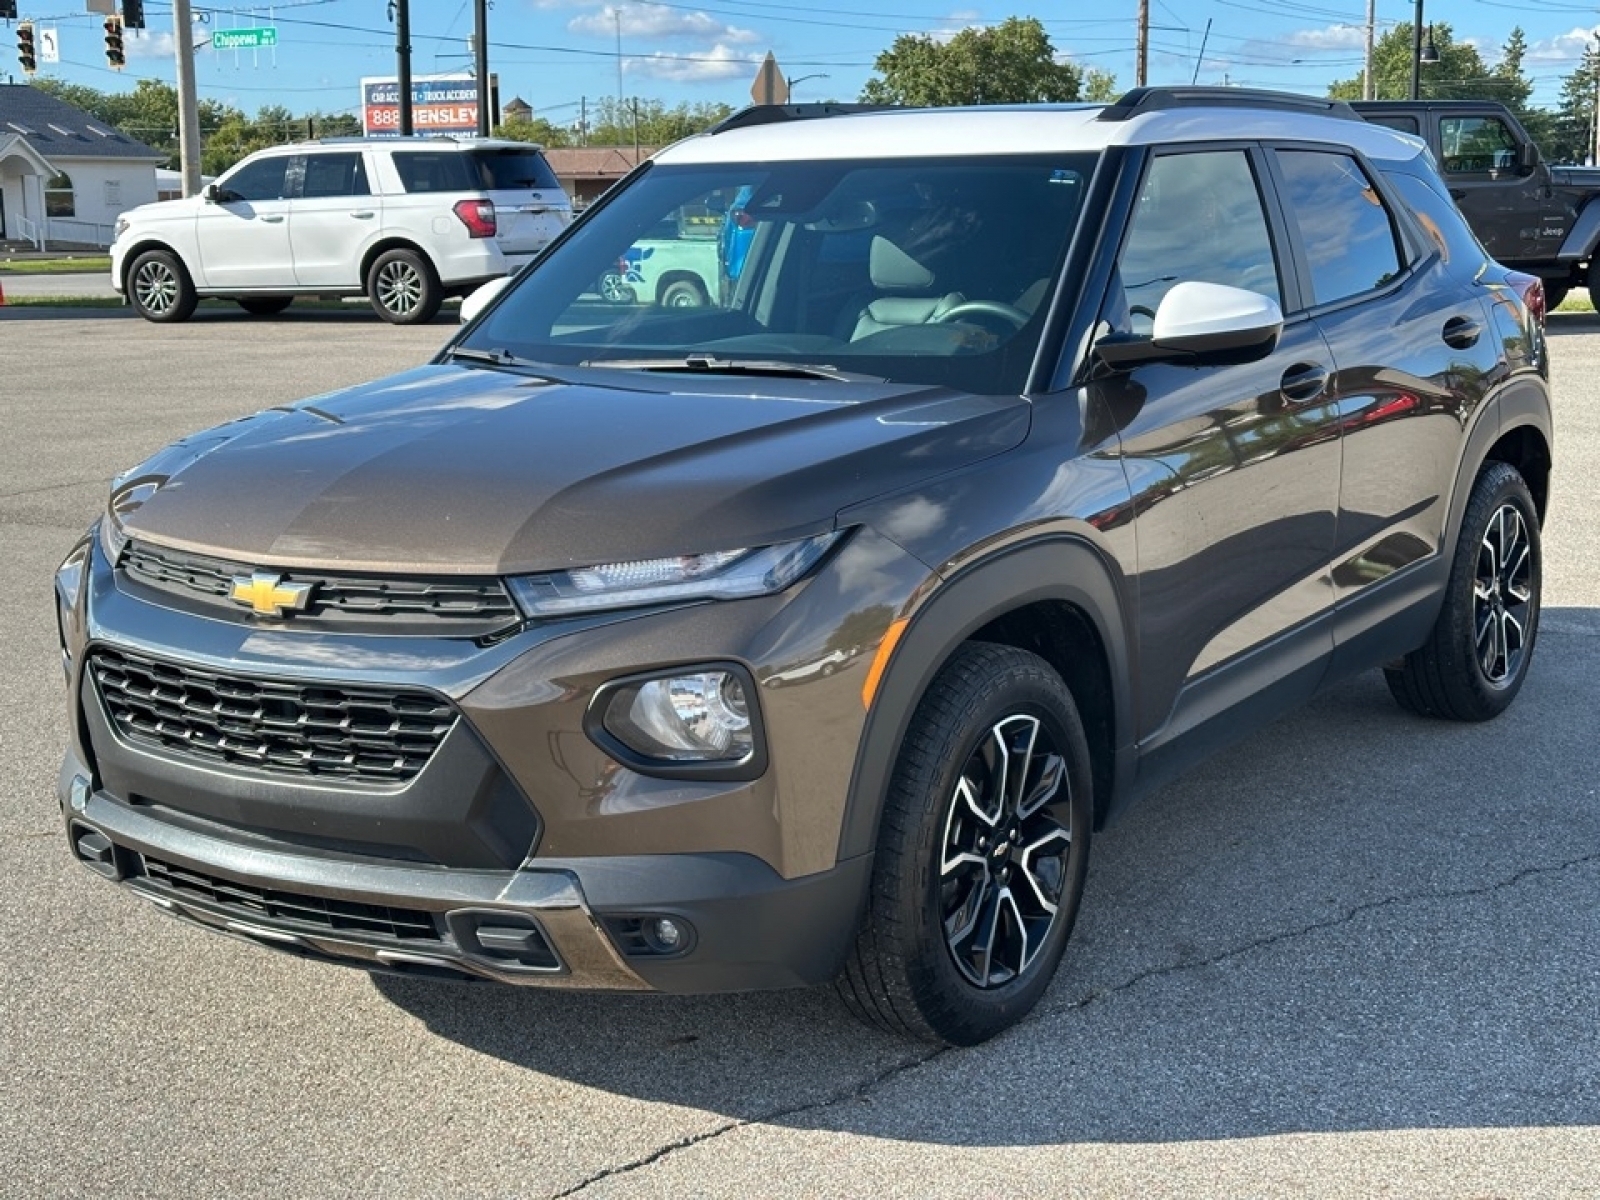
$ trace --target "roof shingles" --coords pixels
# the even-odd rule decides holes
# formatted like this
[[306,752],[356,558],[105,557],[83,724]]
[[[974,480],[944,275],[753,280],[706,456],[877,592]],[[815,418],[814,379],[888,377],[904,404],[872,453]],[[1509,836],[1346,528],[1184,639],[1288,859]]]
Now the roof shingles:
[[73,106],[31,85],[0,85],[0,133],[20,133],[38,153],[51,160],[81,158],[111,158],[164,161],[167,156]]

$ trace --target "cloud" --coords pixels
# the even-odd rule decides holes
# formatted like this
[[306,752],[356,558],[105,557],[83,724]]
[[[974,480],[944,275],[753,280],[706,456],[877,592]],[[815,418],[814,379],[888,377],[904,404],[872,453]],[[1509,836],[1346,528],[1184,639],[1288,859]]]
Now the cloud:
[[675,38],[706,44],[748,44],[761,39],[754,31],[725,23],[702,11],[692,11],[655,4],[643,3],[619,7],[607,5],[598,11],[573,18],[567,25],[569,32],[599,36],[614,36],[617,31],[619,12],[621,32],[624,38],[645,39]]
[[1343,50],[1364,48],[1365,25],[1335,24],[1327,27],[1294,31],[1285,37],[1273,39],[1278,45],[1286,44],[1309,50]]
[[1523,63],[1569,64],[1574,65],[1583,57],[1586,50],[1593,45],[1600,26],[1587,28],[1576,27],[1566,33],[1529,43]]
[[662,80],[680,82],[695,82],[747,77],[753,81],[763,56],[735,50],[719,42],[709,50],[691,57],[661,54],[651,55],[629,55],[625,57],[625,68],[630,73]]
[[126,30],[124,36],[125,49],[129,58],[158,58],[171,61],[175,53],[174,39],[171,33],[153,33],[148,30]]

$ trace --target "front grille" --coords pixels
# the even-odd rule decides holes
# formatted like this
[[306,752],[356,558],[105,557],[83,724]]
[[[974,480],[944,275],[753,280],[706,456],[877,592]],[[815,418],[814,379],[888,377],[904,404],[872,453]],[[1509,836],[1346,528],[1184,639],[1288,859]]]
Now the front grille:
[[422,769],[453,725],[457,714],[448,702],[427,692],[299,683],[221,674],[98,646],[90,653],[89,668],[105,707],[120,734],[129,741],[211,763],[222,763],[288,775],[390,784],[408,781]]
[[[310,585],[307,607],[287,620],[320,628],[478,636],[500,632],[516,622],[519,614],[499,578],[434,576],[410,577],[365,575],[286,570],[279,574],[283,583]],[[231,599],[234,578],[249,576],[260,567],[133,541],[119,564],[129,579],[159,591],[184,597],[192,602],[244,618],[251,611]]]
[[274,925],[315,929],[330,932],[356,933],[414,943],[443,941],[431,912],[333,899],[236,883],[144,855],[142,859],[144,877],[154,890],[206,902],[218,911],[245,921],[271,921]]

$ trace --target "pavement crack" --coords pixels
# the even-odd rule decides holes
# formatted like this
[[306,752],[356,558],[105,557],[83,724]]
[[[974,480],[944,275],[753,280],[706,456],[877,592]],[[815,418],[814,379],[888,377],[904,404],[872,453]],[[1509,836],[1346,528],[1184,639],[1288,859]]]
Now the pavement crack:
[[952,1047],[936,1047],[897,1062],[854,1084],[816,1100],[780,1107],[758,1115],[726,1122],[712,1129],[674,1141],[629,1162],[606,1168],[553,1195],[550,1200],[559,1200],[579,1194],[593,1185],[607,1179],[626,1175],[650,1166],[679,1151],[714,1140],[743,1127],[780,1121],[810,1112],[819,1111],[860,1098],[889,1080],[932,1061],[949,1052]]
[[1501,880],[1479,887],[1427,892],[1405,893],[1353,906],[1337,916],[1260,938],[1219,952],[1207,958],[1156,967],[1137,973],[1120,984],[1092,993],[1050,1012],[1055,1013],[1080,1010],[1106,998],[1126,992],[1146,981],[1212,966],[1249,953],[1345,925],[1369,913],[1386,908],[1423,901],[1470,899],[1489,895],[1516,887],[1529,878],[1558,874],[1574,868],[1600,862],[1600,852],[1566,860],[1552,865],[1527,867]]
[[92,478],[82,479],[7,492],[0,492],[0,500],[7,500],[78,487],[94,483],[106,484],[108,477],[102,476],[97,476]]

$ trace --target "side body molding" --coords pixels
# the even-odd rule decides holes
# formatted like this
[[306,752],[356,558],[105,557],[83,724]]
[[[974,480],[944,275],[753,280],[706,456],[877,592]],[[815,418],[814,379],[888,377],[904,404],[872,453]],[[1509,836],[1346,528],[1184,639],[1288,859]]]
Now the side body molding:
[[840,861],[871,851],[875,843],[879,819],[898,750],[919,698],[955,648],[979,629],[1001,615],[1040,601],[1062,601],[1081,611],[1094,626],[1107,656],[1112,695],[1115,758],[1111,807],[1128,791],[1133,775],[1131,669],[1129,637],[1121,615],[1125,606],[1106,560],[1086,542],[1063,535],[1024,543],[972,563],[931,593],[912,614],[879,684],[857,753],[839,851]]

